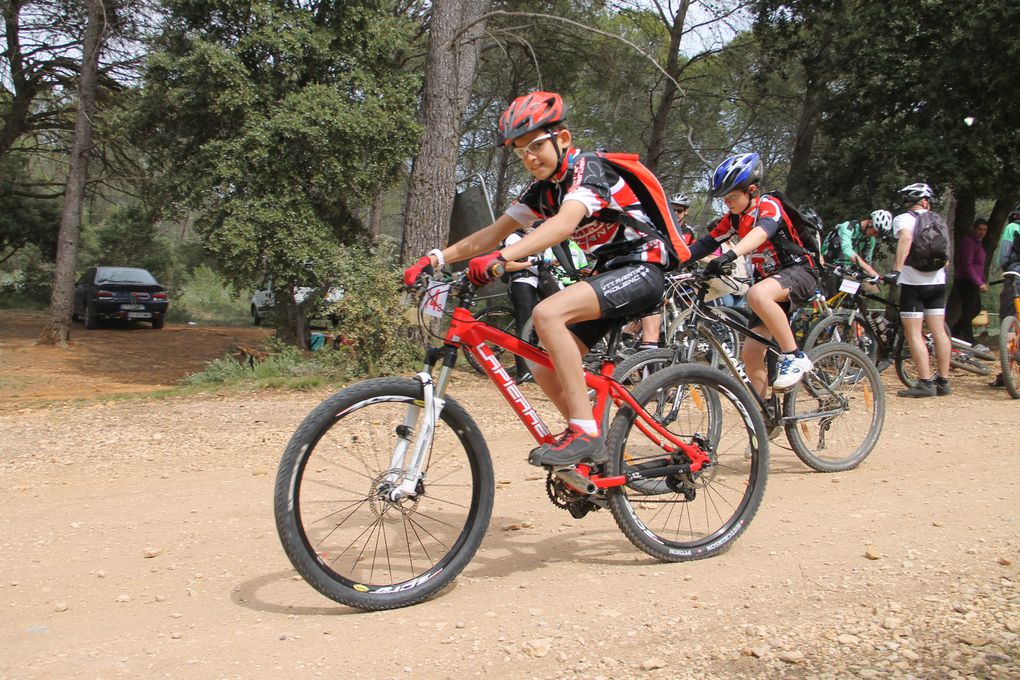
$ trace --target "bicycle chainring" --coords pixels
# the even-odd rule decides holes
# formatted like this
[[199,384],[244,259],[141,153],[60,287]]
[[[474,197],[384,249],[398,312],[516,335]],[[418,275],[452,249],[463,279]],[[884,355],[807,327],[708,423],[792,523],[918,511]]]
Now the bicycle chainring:
[[576,519],[582,518],[591,511],[598,510],[600,506],[590,501],[584,496],[574,492],[561,480],[555,477],[550,469],[547,474],[546,485],[547,495],[554,506],[566,510]]

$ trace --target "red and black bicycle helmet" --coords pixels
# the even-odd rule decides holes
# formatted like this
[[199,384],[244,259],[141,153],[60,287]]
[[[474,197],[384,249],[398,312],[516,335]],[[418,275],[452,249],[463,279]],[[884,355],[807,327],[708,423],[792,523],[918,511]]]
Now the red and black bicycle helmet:
[[544,129],[561,122],[566,119],[566,107],[561,96],[557,93],[537,91],[516,98],[500,117],[498,125],[498,144],[507,146],[515,139],[534,131]]

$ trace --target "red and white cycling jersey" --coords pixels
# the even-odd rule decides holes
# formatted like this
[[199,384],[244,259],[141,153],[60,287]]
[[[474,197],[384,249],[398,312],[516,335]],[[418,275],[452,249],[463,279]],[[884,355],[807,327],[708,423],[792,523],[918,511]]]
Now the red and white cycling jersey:
[[560,176],[545,180],[534,180],[505,213],[523,226],[555,215],[566,200],[576,200],[585,206],[586,214],[570,238],[592,259],[599,258],[601,250],[611,245],[609,256],[601,268],[610,269],[639,262],[665,264],[669,257],[664,242],[618,222],[619,215],[625,214],[645,224],[651,224],[634,192],[614,169],[594,154],[583,154],[576,149],[569,149],[567,169]]
[[749,255],[752,264],[760,277],[767,277],[782,269],[797,265],[811,265],[810,259],[802,252],[797,252],[796,248],[783,247],[784,242],[791,243],[802,249],[802,242],[779,201],[769,196],[755,197],[747,211],[739,215],[739,220],[734,220],[732,214],[724,215],[709,234],[718,243],[722,243],[736,236],[743,238],[756,226],[762,227],[769,235],[769,239]]

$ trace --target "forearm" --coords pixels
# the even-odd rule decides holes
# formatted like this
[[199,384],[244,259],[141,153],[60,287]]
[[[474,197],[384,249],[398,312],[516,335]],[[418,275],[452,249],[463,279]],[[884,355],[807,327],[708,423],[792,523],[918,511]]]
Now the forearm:
[[557,215],[548,219],[537,228],[512,245],[505,248],[501,251],[502,256],[509,261],[523,258],[533,254],[541,252],[567,239],[571,236],[586,213],[584,205],[579,202],[570,200],[564,203]]
[[858,266],[870,276],[878,276],[877,271],[861,256],[855,253],[851,258],[851,262]]
[[733,251],[738,256],[747,255],[755,251],[769,239],[768,233],[761,227],[755,227],[733,247]]
[[502,240],[520,226],[514,219],[504,214],[499,217],[495,222],[449,246],[442,250],[446,263],[453,263],[463,261],[483,253],[490,252],[496,248]]

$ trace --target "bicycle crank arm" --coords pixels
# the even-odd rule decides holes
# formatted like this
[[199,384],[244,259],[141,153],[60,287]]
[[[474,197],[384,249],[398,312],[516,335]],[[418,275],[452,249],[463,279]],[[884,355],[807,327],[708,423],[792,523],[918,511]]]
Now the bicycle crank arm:
[[562,481],[579,492],[589,495],[595,494],[598,489],[594,481],[578,473],[575,468],[561,468],[563,469],[554,470],[553,474]]

